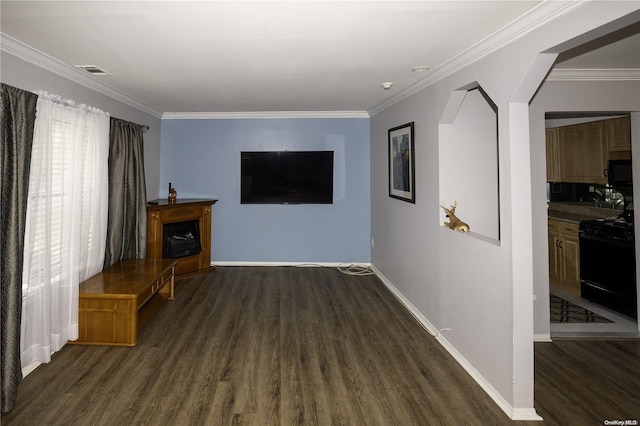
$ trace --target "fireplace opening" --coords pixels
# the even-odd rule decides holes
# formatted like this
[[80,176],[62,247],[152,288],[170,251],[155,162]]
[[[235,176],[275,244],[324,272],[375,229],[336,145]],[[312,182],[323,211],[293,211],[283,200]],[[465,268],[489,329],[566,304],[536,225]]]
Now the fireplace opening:
[[174,259],[199,254],[201,250],[199,226],[199,220],[192,220],[183,222],[164,224],[163,227],[163,249],[162,247],[163,258]]

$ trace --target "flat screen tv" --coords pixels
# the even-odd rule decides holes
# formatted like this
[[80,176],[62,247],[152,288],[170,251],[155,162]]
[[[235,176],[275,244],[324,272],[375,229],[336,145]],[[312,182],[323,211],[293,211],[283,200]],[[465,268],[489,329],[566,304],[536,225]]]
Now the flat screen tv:
[[333,151],[264,151],[262,152],[241,152],[241,204],[333,204]]

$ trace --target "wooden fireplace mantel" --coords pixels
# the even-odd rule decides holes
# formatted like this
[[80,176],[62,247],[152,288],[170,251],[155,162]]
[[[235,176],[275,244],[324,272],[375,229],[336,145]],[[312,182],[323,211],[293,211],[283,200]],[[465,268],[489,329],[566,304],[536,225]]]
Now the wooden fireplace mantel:
[[211,206],[216,203],[217,199],[178,199],[173,205],[166,200],[158,200],[150,201],[147,208],[148,216],[147,257],[154,259],[162,259],[163,225],[192,220],[199,220],[201,252],[195,255],[174,259],[178,262],[175,271],[176,278],[184,275],[211,269]]

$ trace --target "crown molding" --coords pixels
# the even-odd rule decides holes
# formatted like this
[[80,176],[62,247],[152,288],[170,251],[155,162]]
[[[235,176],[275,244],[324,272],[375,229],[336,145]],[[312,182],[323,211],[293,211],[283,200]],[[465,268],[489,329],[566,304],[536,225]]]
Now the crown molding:
[[[175,112],[162,113],[87,74],[1,32],[0,33],[0,50],[10,54],[105,95],[153,116],[163,119],[261,119],[284,118],[368,118],[380,112],[490,54],[548,23],[582,6],[591,0],[586,1],[568,2],[545,1],[535,6],[524,15],[509,23],[431,72],[374,107],[368,111],[270,111],[248,112]],[[577,74],[574,69],[551,73],[548,80],[638,80],[638,70],[633,70],[600,70],[582,70]],[[573,71],[573,76],[569,77],[570,71]]]
[[485,57],[556,19],[586,4],[592,0],[582,1],[563,2],[555,1],[545,1],[540,3],[521,16],[517,18],[483,39],[465,51],[435,69],[431,72],[374,107],[368,114],[372,116],[437,82],[471,64]]
[[103,94],[132,107],[161,119],[162,114],[137,100],[87,74],[86,72],[77,69],[26,44],[12,37],[0,32],[0,50],[15,56],[25,61],[33,64],[88,88]]
[[137,100],[85,73],[20,41],[0,32],[0,49],[21,59],[89,88],[158,118],[165,119],[262,119],[285,118],[369,118],[369,114],[365,111],[269,111],[247,112],[176,112],[162,113],[149,107]]
[[258,111],[254,112],[172,112],[162,114],[162,119],[170,119],[174,120],[187,119],[272,119],[297,118],[369,118],[369,114],[365,111]]
[[640,68],[633,68],[629,69],[552,69],[546,80],[549,81],[629,81],[640,80]]

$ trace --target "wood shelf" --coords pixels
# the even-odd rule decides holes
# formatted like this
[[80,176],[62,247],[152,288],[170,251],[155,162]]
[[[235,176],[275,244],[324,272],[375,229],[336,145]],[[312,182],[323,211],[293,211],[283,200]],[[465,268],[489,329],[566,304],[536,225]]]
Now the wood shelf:
[[174,270],[176,262],[172,260],[140,259],[130,259],[119,262],[81,283],[79,287],[79,339],[71,344],[122,346],[136,346],[139,330],[143,327],[166,301],[174,299]]
[[199,226],[201,250],[200,254],[175,259],[177,263],[176,270],[176,277],[180,278],[192,273],[201,272],[211,269],[211,206],[218,201],[214,199],[179,199],[174,203],[170,203],[166,200],[156,200],[148,203],[148,219],[147,258],[162,259],[163,227],[166,224],[182,222],[193,220],[199,220]]

